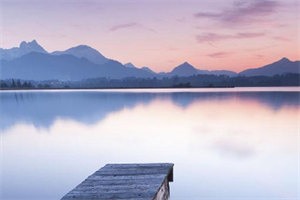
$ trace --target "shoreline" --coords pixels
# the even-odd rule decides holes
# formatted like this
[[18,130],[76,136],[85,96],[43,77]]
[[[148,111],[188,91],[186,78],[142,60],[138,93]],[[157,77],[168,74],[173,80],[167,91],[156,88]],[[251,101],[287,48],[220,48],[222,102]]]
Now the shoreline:
[[300,86],[265,86],[263,87],[259,86],[251,87],[215,87],[214,88],[210,87],[203,87],[181,88],[159,87],[153,88],[155,87],[147,88],[36,88],[30,89],[26,88],[22,89],[23,88],[17,89],[0,89],[0,93],[11,92],[67,92],[71,91],[76,92],[88,92],[92,91],[113,92],[168,92],[222,92],[300,92]]
[[[193,89],[210,88],[214,89],[212,88],[235,88],[235,86],[221,86],[219,87],[93,87],[89,88],[85,87],[86,88],[77,87],[73,87],[63,88],[59,87],[47,88],[0,88],[0,91],[4,91],[9,90],[13,91],[18,90],[93,90],[116,89],[125,89],[123,90],[130,89]],[[271,87],[279,87],[277,86],[268,86]],[[292,87],[290,86],[281,86],[284,87]],[[258,86],[256,87],[260,87],[262,86]],[[295,87],[297,87],[296,85]]]

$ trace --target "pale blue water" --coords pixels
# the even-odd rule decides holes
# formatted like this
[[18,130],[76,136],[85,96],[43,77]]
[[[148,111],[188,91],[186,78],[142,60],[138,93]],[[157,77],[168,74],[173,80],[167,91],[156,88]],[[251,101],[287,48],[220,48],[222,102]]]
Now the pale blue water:
[[245,88],[211,89],[99,90],[77,91],[8,91],[0,92],[0,125],[1,147],[0,199],[59,199],[88,176],[107,163],[174,162],[174,181],[171,185],[171,199],[212,200],[294,200],[299,199],[299,172],[300,88]]

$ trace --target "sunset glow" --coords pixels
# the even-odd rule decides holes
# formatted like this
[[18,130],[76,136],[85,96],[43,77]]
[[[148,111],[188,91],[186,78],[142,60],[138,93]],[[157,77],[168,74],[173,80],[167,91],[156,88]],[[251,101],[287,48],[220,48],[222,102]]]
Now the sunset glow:
[[105,0],[101,1],[91,0],[86,1],[76,0],[46,0],[42,1],[32,0],[0,0],[0,47],[7,48],[18,46],[21,41],[31,41],[35,38],[47,51],[64,50],[82,44],[88,45],[96,49],[107,57],[117,60],[123,63],[131,62],[139,67],[147,66],[157,72],[162,71],[169,71],[178,65],[186,61],[198,68],[207,70],[224,69],[239,72],[247,68],[258,67],[286,57],[292,60],[300,60],[300,42],[299,38],[300,28],[299,2],[295,0],[208,0],[202,1],[198,0],[156,0],[152,1],[144,0]]

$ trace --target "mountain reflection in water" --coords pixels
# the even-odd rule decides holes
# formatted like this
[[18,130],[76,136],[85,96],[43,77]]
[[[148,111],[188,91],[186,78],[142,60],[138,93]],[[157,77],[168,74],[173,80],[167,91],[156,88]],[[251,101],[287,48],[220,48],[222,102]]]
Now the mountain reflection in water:
[[174,162],[174,181],[171,185],[171,199],[209,200],[260,200],[264,199],[281,200],[296,200],[299,196],[299,180],[297,176],[299,168],[299,91],[276,91],[272,90],[256,91],[252,89],[237,89],[240,91],[231,91],[227,89],[193,90],[135,90],[49,91],[0,92],[0,131],[1,143],[0,198],[5,200],[10,199],[59,199],[92,173],[107,163],[127,163]]

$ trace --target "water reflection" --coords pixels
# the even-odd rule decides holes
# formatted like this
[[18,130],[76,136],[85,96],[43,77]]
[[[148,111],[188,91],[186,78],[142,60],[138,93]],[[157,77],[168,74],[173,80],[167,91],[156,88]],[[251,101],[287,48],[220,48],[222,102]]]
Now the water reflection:
[[298,107],[300,98],[299,93],[295,92],[222,92],[196,93],[192,92],[160,93],[133,93],[127,92],[123,93],[115,92],[76,92],[27,92],[5,93],[0,93],[0,109],[1,113],[0,120],[0,128],[4,129],[20,122],[34,124],[36,127],[49,128],[57,118],[66,118],[75,120],[87,124],[95,123],[111,113],[119,111],[126,108],[131,108],[139,104],[146,104],[157,99],[166,99],[170,100],[175,104],[183,108],[185,108],[195,102],[218,101],[232,100],[237,99],[247,101],[254,101],[269,107],[274,110],[278,110],[285,106],[289,106]]
[[149,102],[152,99],[143,95],[139,95],[116,93],[106,93],[90,92],[92,93],[69,92],[63,93],[59,92],[55,93],[51,92],[36,92],[32,93],[24,92],[18,93],[5,93],[0,95],[1,99],[0,107],[1,109],[1,121],[0,127],[5,128],[9,127],[19,122],[31,123],[38,127],[50,127],[57,118],[68,118],[88,124],[93,123],[104,118],[107,114],[121,110],[126,107],[129,108],[140,102],[145,103]]
[[259,200],[263,199],[282,200],[296,200],[299,196],[297,175],[299,166],[298,161],[299,135],[299,92],[213,92],[205,93],[175,92],[154,93],[148,92],[63,92],[1,93],[1,125],[2,153],[1,162],[1,199],[58,199],[89,175],[106,163],[135,162],[175,162],[175,182],[171,184],[172,199],[202,200],[206,199],[217,200]]

